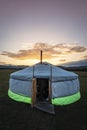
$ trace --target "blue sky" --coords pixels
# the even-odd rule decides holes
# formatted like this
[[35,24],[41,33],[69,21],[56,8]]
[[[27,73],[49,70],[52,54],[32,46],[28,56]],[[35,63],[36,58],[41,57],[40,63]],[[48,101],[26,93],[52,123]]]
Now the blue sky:
[[[38,60],[37,56],[34,52],[35,46],[38,42],[40,47],[43,42],[44,46],[40,49],[42,49],[46,52],[42,53],[45,54],[45,61],[47,58],[47,61],[52,63],[53,62],[56,64],[63,62],[65,62],[79,60],[83,59],[87,57],[87,1],[85,0],[0,0],[0,63],[3,64],[32,64],[38,62]],[[51,50],[50,52],[50,48],[54,47],[54,51],[55,49],[54,45],[57,45],[58,48],[56,54],[53,57],[52,54],[55,52]],[[68,53],[68,52],[72,50],[72,48],[73,48],[77,49],[77,52],[73,50],[73,53]],[[66,53],[66,49],[68,50],[66,55],[62,53],[64,50]],[[32,49],[32,55],[33,59],[29,58],[31,57],[30,53]],[[46,50],[45,45],[47,45],[47,48],[49,45],[49,50]],[[21,53],[20,50],[26,50],[24,55],[24,52]],[[59,52],[60,53],[58,50],[61,49],[61,53],[59,56]],[[51,53],[51,54],[50,60],[47,56],[49,57],[50,53]],[[59,48],[60,44],[63,48]],[[27,50],[29,53],[25,54]],[[37,48],[37,54],[39,50]],[[13,53],[16,56],[12,56]],[[79,52],[78,53],[78,48],[79,48]]]

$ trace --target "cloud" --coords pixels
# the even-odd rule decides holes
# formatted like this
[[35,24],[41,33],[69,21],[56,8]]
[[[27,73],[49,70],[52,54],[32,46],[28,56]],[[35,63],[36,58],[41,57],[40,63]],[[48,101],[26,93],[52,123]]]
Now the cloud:
[[81,58],[87,59],[87,55],[86,55]]
[[56,48],[52,45],[45,43],[36,43],[33,48],[34,49],[36,49],[38,51],[43,50],[44,54],[50,54],[48,55],[55,54],[61,54],[61,52],[57,50],[53,49]]
[[77,52],[77,53],[81,52],[85,52],[87,49],[86,47],[80,46],[76,46],[74,47],[73,47],[69,50],[72,52]]
[[60,62],[65,62],[67,60],[65,59],[61,59]]
[[0,65],[5,65],[7,63],[5,62],[0,62]]
[[87,47],[81,46],[78,44],[74,44],[76,43],[72,44],[74,43],[66,44],[68,43],[64,43],[60,44],[57,44],[53,46],[54,50],[58,50],[56,51],[61,50],[61,54],[67,54],[74,53],[78,53],[85,52],[87,49]]
[[[5,51],[3,51],[0,55],[8,56],[8,57],[19,60],[34,59],[40,59],[40,50],[43,50],[43,58],[44,60],[49,59],[49,60],[53,58],[55,58],[61,56],[62,58],[62,55],[67,56],[73,53],[73,54],[77,53],[84,52],[87,50],[87,47],[81,46],[78,44],[69,44],[65,43],[59,44],[54,44],[40,43],[36,43],[30,48],[29,46],[27,50],[20,50],[16,53]],[[61,59],[61,62],[64,62],[65,60],[66,59]]]
[[53,47],[57,47],[55,48],[59,49],[57,48],[65,50],[65,52],[70,53],[75,52],[73,53],[85,52],[87,49],[87,47],[81,46],[78,44],[71,44],[61,43],[63,44],[58,44]]
[[1,55],[3,55],[16,59],[24,60],[27,59],[34,59],[36,57],[38,60],[38,56],[39,56],[36,50],[32,50],[28,49],[30,50],[19,50],[18,53],[6,52],[8,51],[3,51]]
[[34,48],[35,49],[40,50],[44,49],[42,50],[50,49],[51,47],[52,46],[46,43],[35,43]]

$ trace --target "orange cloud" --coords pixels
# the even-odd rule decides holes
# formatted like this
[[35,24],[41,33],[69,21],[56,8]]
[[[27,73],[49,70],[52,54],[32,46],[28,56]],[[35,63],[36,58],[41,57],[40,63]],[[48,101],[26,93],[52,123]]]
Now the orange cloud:
[[[53,58],[56,58],[63,55],[67,57],[69,55],[73,53],[73,54],[78,53],[82,52],[80,53],[82,53],[86,51],[87,49],[87,47],[81,46],[78,44],[68,44],[64,43],[60,44],[53,44],[55,45],[44,43],[38,43],[34,44],[30,50],[30,48],[26,50],[20,50],[16,53],[15,53],[4,51],[0,54],[1,55],[7,56],[11,58],[20,60],[33,59],[40,59],[40,50],[43,50],[43,58],[44,60],[48,59],[49,60]],[[61,59],[62,62],[66,60],[65,59]]]
[[65,62],[66,60],[65,59],[61,59],[60,62]]
[[87,55],[86,55],[81,58],[87,59]]
[[5,65],[7,63],[5,62],[0,62],[0,65]]

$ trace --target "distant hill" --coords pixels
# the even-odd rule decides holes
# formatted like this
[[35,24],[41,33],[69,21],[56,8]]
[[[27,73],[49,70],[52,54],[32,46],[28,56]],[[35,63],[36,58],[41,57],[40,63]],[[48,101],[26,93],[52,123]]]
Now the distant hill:
[[70,62],[63,64],[61,64],[61,67],[68,70],[78,70],[87,71],[87,59],[83,60],[82,60],[74,62]]
[[0,69],[13,69],[17,70],[22,69],[26,67],[30,67],[29,66],[25,66],[21,65],[23,66],[19,65],[18,66],[14,65],[0,65]]
[[[67,70],[78,70],[87,71],[87,59],[83,60],[82,60],[74,62],[70,62],[59,65],[57,65],[57,66]],[[27,68],[25,67],[29,67],[30,66],[21,65],[0,65],[0,69],[13,69],[17,70]]]
[[60,64],[63,66],[68,67],[78,67],[83,66],[87,66],[87,59],[78,61],[73,62],[69,62],[64,64]]

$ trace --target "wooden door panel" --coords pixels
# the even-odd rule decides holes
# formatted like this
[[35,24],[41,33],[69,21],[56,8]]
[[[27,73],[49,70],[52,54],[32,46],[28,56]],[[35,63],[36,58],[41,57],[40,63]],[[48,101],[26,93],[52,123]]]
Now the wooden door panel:
[[49,98],[49,102],[51,103],[52,93],[51,82],[49,79],[49,96],[48,94]]
[[31,107],[35,107],[34,106],[36,102],[36,97],[37,89],[36,84],[36,80],[37,79],[33,78],[32,83],[32,100]]

